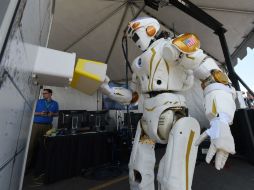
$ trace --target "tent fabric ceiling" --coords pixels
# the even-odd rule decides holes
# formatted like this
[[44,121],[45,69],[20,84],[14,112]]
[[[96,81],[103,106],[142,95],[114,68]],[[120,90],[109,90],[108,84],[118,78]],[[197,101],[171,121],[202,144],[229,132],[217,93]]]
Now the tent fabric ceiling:
[[[66,0],[56,0],[54,17],[48,47],[69,52],[76,52],[78,58],[82,58],[95,60],[108,63],[108,74],[111,79],[116,80],[121,80],[125,78],[125,62],[121,47],[121,41],[124,29],[144,5],[144,2],[140,0],[76,0],[72,1]],[[246,37],[253,33],[254,15],[254,0],[212,0],[192,0],[190,1],[199,7],[223,24],[227,31],[225,34],[230,53],[237,57],[236,53],[239,47],[243,49],[243,43],[254,46],[246,41]],[[139,16],[147,16],[147,14],[156,18],[163,24],[162,29],[167,30],[174,27],[175,32],[179,34],[187,32],[192,32],[198,35],[201,41],[201,47],[210,55],[218,61],[223,63],[224,59],[218,36],[214,34],[212,30],[170,4],[169,6],[160,7],[158,12],[146,6]],[[135,57],[141,53],[139,49],[134,46],[133,43],[128,43],[129,60],[132,61]],[[241,50],[241,55],[244,56],[244,50]]]

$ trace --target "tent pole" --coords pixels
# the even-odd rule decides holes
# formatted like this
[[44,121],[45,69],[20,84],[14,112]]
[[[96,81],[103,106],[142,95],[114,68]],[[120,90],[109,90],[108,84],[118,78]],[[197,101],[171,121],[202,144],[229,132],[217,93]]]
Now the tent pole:
[[64,51],[66,51],[70,50],[71,46],[72,47],[80,41],[85,37],[92,32],[102,24],[105,22],[114,15],[122,9],[128,2],[127,1],[125,2],[117,8],[110,13],[100,21],[93,26],[89,29],[76,40],[69,45],[69,46],[64,49]]
[[235,73],[234,69],[232,65],[232,61],[228,48],[225,36],[223,31],[220,30],[220,31],[215,32],[219,37],[221,45],[225,59],[225,63],[226,63],[229,74],[229,78],[231,79],[233,85],[237,91],[240,91],[240,87],[238,81],[238,79]]
[[118,27],[112,43],[108,54],[105,62],[107,64],[114,48],[117,38],[120,32],[120,30],[123,24],[124,19],[126,16],[128,10],[129,4],[126,4],[126,6],[123,14]]

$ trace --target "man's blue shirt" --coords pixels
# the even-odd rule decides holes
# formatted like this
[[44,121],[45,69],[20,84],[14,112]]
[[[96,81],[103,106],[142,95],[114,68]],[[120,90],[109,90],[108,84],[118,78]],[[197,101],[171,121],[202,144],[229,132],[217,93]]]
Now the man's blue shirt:
[[[58,103],[56,101],[52,100],[48,101],[45,99],[39,99],[37,102],[35,112],[43,112],[43,111],[47,112],[51,112],[55,113],[58,112]],[[34,123],[40,123],[47,124],[51,124],[53,120],[53,116],[34,116]]]

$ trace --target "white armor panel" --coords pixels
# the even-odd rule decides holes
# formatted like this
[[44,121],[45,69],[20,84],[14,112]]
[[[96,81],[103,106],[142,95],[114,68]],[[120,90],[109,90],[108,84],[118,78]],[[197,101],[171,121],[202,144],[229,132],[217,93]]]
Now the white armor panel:
[[145,51],[149,46],[151,42],[158,31],[160,27],[160,25],[156,19],[146,17],[142,17],[134,20],[129,23],[127,31],[127,36],[133,40],[133,41],[136,45],[138,47],[143,51]]
[[169,135],[169,133],[172,127],[174,122],[175,122],[174,112],[171,110],[166,110],[160,115],[159,119],[158,128],[157,133],[158,131],[158,137],[159,135],[160,139],[168,139]]
[[157,178],[159,183],[159,189],[162,190],[187,190],[185,189],[191,190],[192,182],[193,175],[195,166],[198,147],[194,145],[195,141],[199,138],[200,134],[200,127],[198,123],[194,118],[189,117],[185,117],[178,120],[173,127],[170,133],[165,155],[163,157],[160,162],[158,174]]
[[127,88],[119,87],[112,87],[112,88],[108,85],[109,79],[107,76],[105,80],[100,87],[100,91],[104,94],[108,96],[111,99],[120,103],[125,104],[129,104],[131,102],[132,98],[132,94],[131,90],[125,89]]
[[157,97],[149,98],[144,100],[144,105],[143,111],[144,109],[143,115],[143,119],[147,124],[147,128],[143,127],[144,130],[148,136],[157,142],[163,144],[167,143],[167,139],[161,139],[158,134],[158,129],[159,119],[161,115],[166,109],[176,107],[186,107],[185,99],[182,95],[178,94],[164,93],[156,96]]
[[206,115],[209,121],[210,121],[215,117],[217,117],[219,113],[226,113],[229,117],[229,124],[231,124],[232,123],[236,107],[233,96],[234,90],[222,84],[218,83],[213,83],[215,84],[212,84],[207,87],[206,88],[204,92],[205,96],[205,105]]
[[186,69],[194,69],[200,65],[207,55],[203,53],[203,50],[199,49],[197,51],[190,54],[184,54],[182,55],[180,61],[179,59],[179,64],[183,66]]
[[139,88],[138,90],[139,85],[139,81],[137,76],[136,73],[133,73],[132,75],[132,79],[129,85],[129,86],[133,93],[134,92],[139,92]]
[[[137,128],[131,154],[129,165],[129,177],[130,189],[133,190],[154,190],[154,172],[155,160],[154,143],[148,144],[150,143],[144,143],[140,142],[141,134],[141,129],[140,122],[142,121],[139,121]],[[144,126],[145,124],[141,125]]]
[[132,65],[132,69],[137,75],[140,81],[141,88],[143,93],[154,91],[161,91],[165,90],[180,91],[185,90],[185,82],[193,79],[188,78],[188,73],[186,69],[181,65],[174,62],[166,62],[162,55],[162,49],[166,43],[170,43],[169,39],[160,39],[155,42],[140,56],[135,59]]
[[201,64],[194,70],[194,74],[198,79],[203,80],[204,80],[211,75],[211,70],[215,69],[220,70],[221,70],[213,59],[209,57],[208,57],[206,58],[205,58]]

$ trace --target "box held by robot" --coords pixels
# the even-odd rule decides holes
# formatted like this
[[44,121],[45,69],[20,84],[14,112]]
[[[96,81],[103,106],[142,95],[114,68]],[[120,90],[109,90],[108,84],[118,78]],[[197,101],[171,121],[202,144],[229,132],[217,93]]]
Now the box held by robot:
[[83,59],[78,59],[77,63],[74,70],[73,79],[71,83],[71,87],[83,92],[89,95],[92,95],[100,86],[104,81],[106,77],[106,75],[107,65],[101,62],[94,61]]

